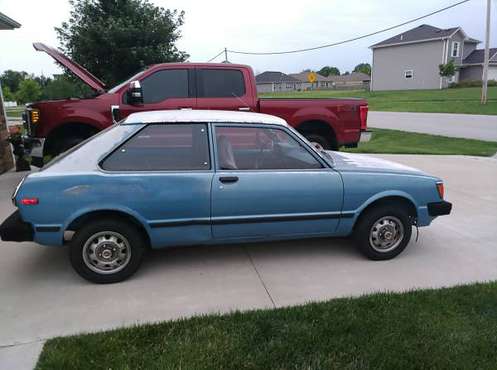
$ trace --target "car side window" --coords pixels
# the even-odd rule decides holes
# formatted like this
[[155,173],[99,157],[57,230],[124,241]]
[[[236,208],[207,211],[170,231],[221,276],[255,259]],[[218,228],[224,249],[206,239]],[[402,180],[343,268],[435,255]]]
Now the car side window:
[[189,94],[188,73],[188,69],[170,69],[166,70],[160,70],[148,76],[141,81],[141,85],[143,92],[143,99],[145,104],[157,103],[169,98],[187,98]]
[[200,77],[198,87],[198,96],[202,98],[206,98],[239,97],[245,95],[245,84],[243,75],[240,70],[230,69],[199,69]]
[[207,124],[151,124],[141,130],[134,136],[119,147],[104,160],[101,165],[103,169],[111,171],[163,171],[186,170],[205,170],[210,169],[210,165]]
[[218,167],[222,170],[245,170],[314,169],[323,167],[319,161],[310,154],[308,150],[284,130],[271,128],[233,127],[215,127],[218,163]]

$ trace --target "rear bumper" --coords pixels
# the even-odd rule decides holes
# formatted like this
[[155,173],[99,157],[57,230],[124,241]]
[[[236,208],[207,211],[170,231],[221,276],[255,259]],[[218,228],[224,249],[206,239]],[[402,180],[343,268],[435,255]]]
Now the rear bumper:
[[433,217],[439,216],[446,215],[450,214],[452,208],[452,204],[450,202],[444,201],[440,201],[442,202],[438,202],[428,203],[427,206],[429,215]]
[[360,142],[369,142],[371,139],[372,135],[372,131],[361,131],[360,140]]
[[23,220],[18,210],[17,210],[9,216],[0,226],[0,236],[3,241],[14,241],[18,242],[27,241],[33,241],[34,237],[33,229],[31,225]]

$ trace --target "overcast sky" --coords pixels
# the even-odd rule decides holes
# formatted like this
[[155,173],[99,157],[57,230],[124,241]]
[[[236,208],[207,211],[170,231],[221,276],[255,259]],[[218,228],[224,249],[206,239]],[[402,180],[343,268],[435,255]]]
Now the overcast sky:
[[[457,0],[422,0],[412,1],[390,0],[344,0],[269,1],[255,0],[249,1],[151,0],[156,5],[185,11],[185,21],[178,47],[190,54],[192,62],[205,62],[224,48],[252,51],[273,51],[311,47],[353,37],[393,25],[454,3]],[[468,35],[484,41],[485,0],[472,0],[455,8],[401,28],[350,44],[304,53],[279,56],[257,56],[229,55],[230,62],[249,64],[259,73],[268,70],[277,70],[285,72],[298,72],[307,68],[318,70],[325,65],[337,66],[342,72],[350,70],[359,62],[371,62],[371,51],[367,46],[424,23],[443,28],[461,26]],[[11,31],[0,31],[0,72],[7,69],[24,70],[31,73],[49,75],[60,72],[50,57],[33,49],[32,42],[38,41],[54,46],[59,45],[53,28],[68,19],[70,7],[67,0],[0,0],[0,11],[22,24],[22,28]],[[497,1],[493,0],[492,17],[491,46],[497,46]]]

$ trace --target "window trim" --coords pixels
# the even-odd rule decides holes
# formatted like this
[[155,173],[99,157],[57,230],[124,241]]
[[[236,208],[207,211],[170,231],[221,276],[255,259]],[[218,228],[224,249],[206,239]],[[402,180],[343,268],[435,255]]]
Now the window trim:
[[[177,172],[180,173],[201,173],[214,172],[214,165],[213,167],[214,159],[212,153],[213,149],[210,131],[210,126],[208,122],[172,122],[170,123],[155,123],[143,124],[143,127],[132,133],[131,135],[114,147],[108,152],[98,161],[97,168],[102,172],[107,174],[134,173],[146,174],[147,173],[160,173],[169,174]],[[103,167],[103,163],[118,150],[146,128],[150,126],[160,126],[171,125],[169,124],[183,125],[204,125],[207,130],[207,143],[209,162],[209,168],[203,169],[172,169],[168,170],[164,169],[158,170],[147,170],[149,169],[141,170],[118,170],[106,169]]]
[[[230,173],[237,172],[248,173],[259,172],[263,173],[270,172],[307,172],[326,171],[332,169],[330,165],[316,153],[309,146],[290,130],[286,127],[270,124],[249,124],[231,123],[227,122],[225,123],[211,123],[212,127],[211,133],[212,149],[214,161],[214,169],[216,173]],[[278,129],[286,133],[303,147],[322,167],[320,168],[298,169],[233,169],[227,170],[219,168],[219,162],[217,150],[216,129],[218,127],[241,128],[247,128]]]
[[[456,58],[458,58],[460,55],[460,49],[461,43],[458,41],[453,41],[452,44],[451,53],[451,57]],[[454,53],[455,49],[457,53],[455,56]],[[457,49],[454,48],[457,44]]]
[[[196,99],[234,99],[241,98],[247,96],[247,90],[245,74],[243,70],[235,68],[225,68],[203,67],[197,67],[196,70]],[[238,72],[242,76],[243,88],[243,94],[238,96],[239,97],[231,96],[218,97],[210,96],[203,96],[204,92],[202,87],[203,85],[203,70],[226,71],[234,71]]]
[[[411,69],[406,69],[408,70],[404,70],[404,78],[410,80],[414,79],[414,71]],[[411,77],[407,77],[407,76],[410,71],[410,73]]]

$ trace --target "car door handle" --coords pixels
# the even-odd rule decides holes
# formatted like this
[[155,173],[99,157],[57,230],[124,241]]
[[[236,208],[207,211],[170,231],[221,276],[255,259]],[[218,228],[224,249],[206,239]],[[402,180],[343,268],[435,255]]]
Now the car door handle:
[[241,111],[250,111],[250,107],[239,107],[238,110]]
[[238,181],[240,179],[236,176],[224,176],[219,178],[219,181],[223,183],[234,183]]

